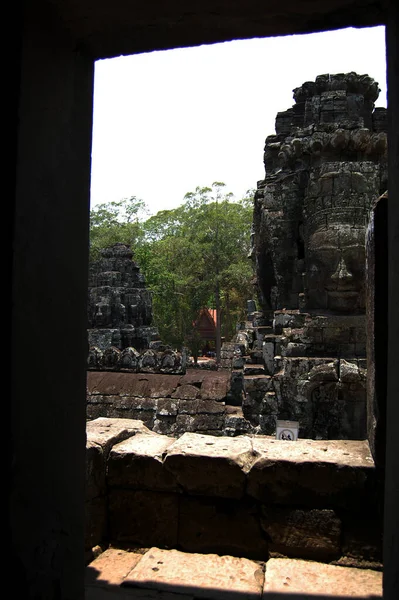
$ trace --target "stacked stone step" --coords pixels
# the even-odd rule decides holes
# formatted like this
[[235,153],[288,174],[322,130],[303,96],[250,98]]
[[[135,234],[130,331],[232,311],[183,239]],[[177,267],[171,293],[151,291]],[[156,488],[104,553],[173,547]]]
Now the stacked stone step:
[[241,381],[242,387],[242,407],[244,416],[260,434],[265,429],[269,431],[275,427],[277,407],[271,377],[275,371],[275,355],[281,336],[276,336],[272,327],[267,321],[262,312],[256,310],[255,301],[247,301],[247,319],[242,325],[236,336],[235,341],[240,344],[243,363],[241,369],[235,369],[234,377],[236,381]]
[[156,546],[181,549],[187,552],[211,552],[231,554],[257,560],[267,560],[272,552],[289,557],[314,560],[367,568],[380,568],[381,532],[375,484],[375,469],[367,442],[298,440],[294,445],[264,436],[217,437],[187,432],[178,439],[156,434],[148,429],[139,421],[124,419],[98,419],[87,424],[87,493],[86,546],[88,553],[96,546],[106,547],[125,543],[132,547]]
[[[324,441],[302,440],[292,444],[264,436],[225,438],[187,433],[178,440],[149,431],[141,422],[125,419],[99,419],[87,425],[86,547],[90,561],[109,547],[137,549],[138,559],[121,551],[121,568],[114,562],[113,575],[124,574],[121,580],[130,579],[122,587],[145,587],[142,582],[152,580],[150,588],[163,591],[162,585],[181,585],[180,592],[199,597],[192,589],[183,591],[183,586],[206,587],[205,580],[196,579],[195,569],[179,562],[194,555],[200,558],[204,576],[208,571],[210,583],[212,559],[223,572],[229,570],[230,556],[237,572],[250,562],[262,571],[256,577],[259,593],[270,591],[268,578],[274,571],[279,574],[282,589],[294,593],[321,592],[310,582],[329,581],[329,574],[338,576],[327,590],[334,595],[381,596],[381,589],[372,586],[381,584],[381,525],[378,515],[374,464],[367,441]],[[102,572],[108,559],[106,551],[91,567],[94,575]],[[142,567],[148,563],[150,575],[131,571],[143,560]],[[176,565],[175,580],[163,569],[166,564]],[[178,580],[179,573],[187,574],[188,580]],[[345,588],[335,587],[340,580],[345,582]],[[203,595],[212,600],[209,589]],[[109,559],[119,561],[112,553]],[[283,562],[275,562],[277,554]]]

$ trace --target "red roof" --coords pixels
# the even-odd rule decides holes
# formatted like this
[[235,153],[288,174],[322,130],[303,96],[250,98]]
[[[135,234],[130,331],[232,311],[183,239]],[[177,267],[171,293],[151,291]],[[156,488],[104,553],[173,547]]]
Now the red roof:
[[197,320],[193,324],[193,326],[198,328],[204,335],[213,333],[216,329],[217,317],[216,309],[209,309],[204,307],[201,310]]

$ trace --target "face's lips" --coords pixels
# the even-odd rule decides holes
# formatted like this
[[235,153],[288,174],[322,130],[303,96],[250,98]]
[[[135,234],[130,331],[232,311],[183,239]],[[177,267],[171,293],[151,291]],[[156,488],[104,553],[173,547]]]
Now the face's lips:
[[358,296],[358,291],[354,290],[338,290],[340,289],[332,290],[328,290],[327,288],[327,292],[330,297],[354,297]]
[[326,288],[327,293],[331,296],[338,296],[347,295],[354,296],[358,294],[359,293],[357,289],[348,287],[338,287],[330,288],[332,287]]

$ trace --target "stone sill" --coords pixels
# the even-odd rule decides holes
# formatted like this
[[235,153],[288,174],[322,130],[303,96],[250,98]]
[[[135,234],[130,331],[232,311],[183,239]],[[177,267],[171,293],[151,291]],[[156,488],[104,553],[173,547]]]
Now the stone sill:
[[263,560],[272,552],[279,555],[328,561],[350,561],[344,564],[374,564],[379,562],[379,544],[378,499],[374,465],[367,441],[322,441],[302,440],[287,442],[264,436],[217,437],[187,432],[178,439],[156,434],[145,427],[140,420],[98,418],[87,423],[87,444],[86,547],[88,551],[96,545],[125,544],[129,546],[178,548],[191,552],[208,552],[225,553]]

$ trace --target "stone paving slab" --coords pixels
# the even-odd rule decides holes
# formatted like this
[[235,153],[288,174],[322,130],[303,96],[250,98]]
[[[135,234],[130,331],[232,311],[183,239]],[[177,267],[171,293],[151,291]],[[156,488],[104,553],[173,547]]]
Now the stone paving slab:
[[85,600],[194,600],[192,596],[186,596],[179,594],[169,593],[154,589],[122,588],[121,585],[126,577],[135,566],[143,558],[143,553],[136,553],[114,548],[109,548],[90,564],[86,567],[85,588]]
[[382,572],[363,569],[350,568],[315,562],[295,559],[270,559],[266,564],[265,582],[262,600],[279,600],[282,594],[296,594],[296,600],[317,599],[318,596],[341,598],[382,598]]
[[143,554],[134,553],[114,548],[109,548],[94,560],[90,564],[86,569],[86,574],[85,581],[86,585],[97,584],[120,585],[125,578],[143,557]]
[[[154,547],[145,552],[137,553],[111,548],[105,551],[86,568],[86,600],[181,600],[193,600],[197,598],[212,600],[279,600],[290,597],[294,600],[322,600],[329,597],[338,600],[349,598],[369,600],[382,598],[382,572],[365,569],[359,569],[296,559],[273,558],[265,563],[260,563],[243,558],[210,554],[193,554],[172,550],[164,550]],[[267,568],[265,574],[262,564]]]
[[123,587],[130,586],[191,595],[197,598],[240,600],[260,600],[264,581],[264,574],[261,566],[257,563],[244,558],[238,558],[230,556],[221,556],[214,554],[189,554],[174,550],[162,550],[154,547],[150,549],[130,572],[123,581]]

